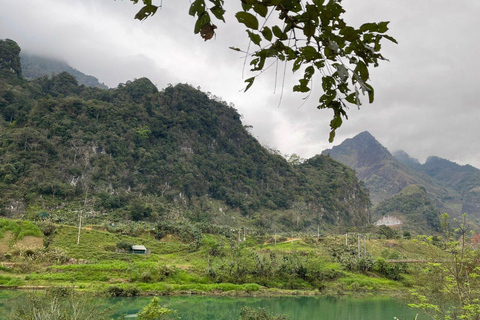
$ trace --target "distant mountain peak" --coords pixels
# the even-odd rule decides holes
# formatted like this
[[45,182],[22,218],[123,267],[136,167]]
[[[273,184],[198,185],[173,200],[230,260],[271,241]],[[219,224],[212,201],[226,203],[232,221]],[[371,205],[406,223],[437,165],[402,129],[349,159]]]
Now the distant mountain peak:
[[380,162],[387,161],[392,158],[392,156],[389,151],[378,142],[368,131],[364,131],[353,137],[344,141],[339,145],[323,151],[322,154],[329,154],[334,158],[343,163],[355,169],[363,167],[367,167],[378,164]]
[[374,140],[376,141],[375,137],[367,131],[364,131],[356,135],[353,139],[367,139]]

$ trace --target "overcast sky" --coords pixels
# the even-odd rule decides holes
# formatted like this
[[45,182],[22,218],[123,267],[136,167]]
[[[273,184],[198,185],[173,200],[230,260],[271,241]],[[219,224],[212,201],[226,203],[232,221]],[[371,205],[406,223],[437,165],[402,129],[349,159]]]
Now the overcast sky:
[[464,164],[468,163],[480,168],[480,57],[480,0],[344,0],[345,20],[352,25],[358,26],[365,22],[391,21],[389,33],[399,41],[398,45],[384,43],[384,54],[391,62],[383,62],[371,74],[376,93],[376,102],[349,109],[349,118],[339,130],[333,144],[328,143],[330,111],[315,109],[320,92],[316,90],[304,105],[301,94],[291,92],[291,85],[296,81],[288,72],[281,104],[280,99],[282,88],[281,79],[276,84],[274,71],[261,76],[246,94],[241,90],[244,86],[242,75],[244,61],[240,53],[230,50],[229,45],[244,48],[248,45],[244,30],[234,17],[239,1],[227,1],[227,24],[219,23],[215,40],[205,42],[193,33],[194,19],[188,15],[189,0],[163,1],[163,8],[153,17],[142,22],[132,19],[140,7],[127,0],[0,0],[0,38],[10,38],[18,42],[23,51],[62,59],[78,70],[96,77],[111,88],[134,78],[148,77],[161,89],[168,84],[187,83],[220,97],[233,104],[243,116],[244,124],[253,126],[252,133],[265,145],[287,154],[297,153],[306,159],[367,129],[390,151],[402,149],[422,162],[430,155],[435,155]]

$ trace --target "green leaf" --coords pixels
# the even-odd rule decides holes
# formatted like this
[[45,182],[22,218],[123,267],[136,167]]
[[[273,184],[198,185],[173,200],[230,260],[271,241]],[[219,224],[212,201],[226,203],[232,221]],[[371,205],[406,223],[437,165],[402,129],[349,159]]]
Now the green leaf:
[[375,23],[365,23],[360,27],[360,31],[364,32],[368,31],[369,32],[378,32],[378,25]]
[[211,21],[208,12],[203,12],[198,18],[194,28],[194,33],[197,34],[199,33],[202,27]]
[[311,90],[309,89],[311,88],[306,87],[308,86],[302,85],[296,85],[293,87],[293,91],[296,92],[300,92],[305,93]]
[[266,5],[259,3],[257,3],[253,5],[253,10],[261,16],[265,18],[268,13],[268,9]]
[[315,33],[315,25],[312,23],[310,22],[306,22],[303,31],[306,37],[308,38],[312,37]]
[[277,6],[281,4],[283,0],[264,0],[263,3],[268,6]]
[[260,35],[259,35],[248,30],[247,31],[247,32],[249,36],[249,37],[253,43],[259,46],[260,46],[261,39]]
[[159,7],[151,5],[146,5],[135,15],[135,19],[142,21],[149,17],[154,15]]
[[253,85],[255,78],[256,77],[253,77],[246,79],[245,82],[248,83],[246,87],[244,92],[245,92]]
[[350,42],[354,41],[359,38],[358,32],[352,27],[345,27],[340,30],[340,34],[343,35],[345,40]]
[[279,39],[282,40],[283,34],[282,30],[277,26],[276,25],[272,27],[273,34]]
[[335,136],[335,130],[331,130],[330,134],[329,135],[329,141],[331,144],[334,140]]
[[210,9],[210,10],[214,15],[217,19],[222,21],[225,22],[223,15],[224,15],[225,11],[222,7],[216,6],[215,6]]
[[372,86],[366,83],[365,84],[366,88],[367,86],[367,90],[369,98],[369,103],[373,103],[374,101],[374,90]]
[[256,17],[251,14],[247,12],[237,12],[236,17],[239,22],[242,23],[248,28],[256,30],[258,29],[258,21]]
[[240,48],[234,47],[228,47],[231,49],[235,51],[239,51],[240,53],[241,49]]
[[396,44],[398,44],[397,40],[394,38],[388,35],[383,35],[381,36],[387,39]]
[[318,58],[319,54],[317,50],[314,47],[310,46],[306,46],[302,48],[302,54],[305,60],[309,61],[314,60],[317,58]]
[[369,72],[364,62],[363,61],[359,61],[357,64],[357,66],[354,71],[357,73],[364,82],[368,80],[369,78]]
[[309,66],[305,69],[304,78],[310,80],[315,72],[315,70],[313,66]]
[[335,85],[335,81],[333,77],[331,76],[324,76],[322,79],[322,87],[324,91],[329,91]]
[[265,26],[262,30],[262,34],[267,41],[271,41],[272,39],[272,32],[270,28]]
[[347,68],[342,64],[337,64],[339,65],[335,65],[336,69],[341,81],[344,82],[348,81],[349,75]]
[[358,99],[357,101],[358,97],[357,98],[358,94],[357,92],[356,92],[349,94],[346,98],[347,101],[352,104],[357,104],[358,106]]
[[204,12],[205,12],[205,5],[206,7],[204,0],[196,0],[192,2],[192,3],[189,10],[189,15],[194,16],[197,14],[198,15],[199,15]]
[[293,72],[297,71],[301,66],[303,61],[301,58],[297,58],[294,62],[292,69]]
[[389,22],[387,21],[383,22],[380,22],[378,25],[378,32],[380,33],[384,33],[389,30],[388,26]]
[[342,116],[336,116],[331,120],[330,125],[330,126],[332,129],[336,129],[338,128],[342,125],[343,121],[341,117]]

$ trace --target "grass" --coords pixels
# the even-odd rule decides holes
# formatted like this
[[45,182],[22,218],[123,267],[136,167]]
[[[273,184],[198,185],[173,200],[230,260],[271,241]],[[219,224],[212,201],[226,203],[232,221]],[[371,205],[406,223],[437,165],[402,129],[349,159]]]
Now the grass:
[[402,284],[396,281],[391,280],[383,278],[368,276],[364,274],[355,273],[349,272],[345,272],[345,276],[338,279],[338,283],[345,286],[347,290],[356,291],[387,291],[398,290],[402,288]]
[[6,231],[11,231],[15,236],[16,241],[20,240],[27,236],[39,237],[43,237],[41,230],[36,225],[29,221],[20,221],[4,219],[0,219],[0,240],[4,237]]

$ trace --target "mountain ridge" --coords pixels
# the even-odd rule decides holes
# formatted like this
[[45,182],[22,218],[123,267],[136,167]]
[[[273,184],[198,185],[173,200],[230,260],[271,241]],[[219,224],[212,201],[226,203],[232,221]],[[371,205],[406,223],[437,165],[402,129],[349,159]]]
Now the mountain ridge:
[[455,217],[464,212],[480,218],[480,170],[470,165],[461,166],[451,161],[434,156],[429,157],[423,165],[416,159],[410,156],[404,151],[398,151],[391,153],[384,147],[368,132],[363,132],[356,136],[331,149],[324,150],[321,154],[328,154],[337,160],[352,167],[356,172],[360,180],[364,182],[370,193],[374,206],[385,205],[384,201],[389,201],[393,196],[397,195],[406,187],[412,185],[423,186],[439,212],[446,212]]
[[243,223],[267,229],[277,227],[304,230],[321,225],[325,227],[357,225],[362,226],[368,223],[369,197],[351,169],[328,157],[318,156],[297,165],[290,164],[283,157],[272,154],[245,130],[237,111],[225,102],[210,98],[204,93],[187,85],[181,84],[159,90],[146,78],[135,79],[108,90],[83,86],[70,74],[64,72],[50,77],[41,77],[29,82],[20,77],[0,79],[0,127],[3,134],[0,156],[0,214],[11,216],[37,216],[42,210],[50,212],[66,211],[64,218],[79,210],[90,212],[91,219],[109,219],[154,220],[186,218],[211,223]]

